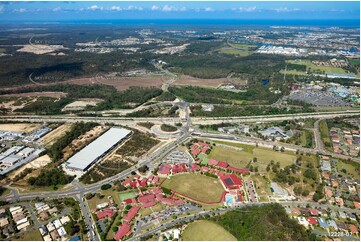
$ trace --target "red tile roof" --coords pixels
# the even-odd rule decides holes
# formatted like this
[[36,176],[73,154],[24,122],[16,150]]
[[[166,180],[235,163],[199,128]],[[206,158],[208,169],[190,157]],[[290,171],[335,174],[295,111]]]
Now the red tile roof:
[[134,218],[140,209],[140,207],[138,206],[133,206],[124,217],[123,216],[124,221],[129,222]]
[[200,167],[196,164],[192,163],[191,165],[190,163],[190,171],[192,172],[200,170]]
[[308,217],[308,220],[309,224],[313,225],[317,225],[318,223],[317,219],[316,219],[312,217]]
[[359,232],[357,228],[354,224],[350,224],[349,227],[351,232],[355,234]]
[[249,170],[247,169],[243,169],[237,168],[230,166],[227,168],[227,169],[235,172],[243,174],[248,173],[249,173]]
[[213,159],[209,159],[207,163],[208,165],[212,166],[216,166],[218,163],[218,161]]
[[105,209],[101,211],[100,211],[96,214],[98,219],[102,219],[106,217],[106,218],[110,219],[116,212],[111,209]]
[[159,174],[163,174],[167,175],[170,174],[171,168],[172,167],[168,164],[161,164],[158,171]]
[[155,199],[155,195],[153,194],[147,194],[149,195],[145,195],[138,198],[138,200],[141,204],[142,202],[142,207],[145,208],[151,207],[155,205],[156,203]]
[[127,204],[132,204],[136,203],[136,200],[133,198],[128,198],[130,199],[126,199],[122,202],[125,202]]
[[202,166],[201,168],[201,172],[204,173],[208,172],[209,170],[209,168],[205,166]]
[[309,210],[311,214],[311,215],[318,216],[319,213],[317,209],[311,208]]
[[237,176],[233,174],[227,174],[229,175],[221,176],[220,177],[220,178],[222,182],[227,189],[234,189],[240,187],[238,186],[242,186],[242,180]]
[[120,225],[116,234],[114,237],[115,240],[118,241],[121,239],[130,232],[130,225],[127,223],[123,223],[125,224]]
[[227,168],[229,166],[227,162],[223,162],[222,161],[218,162],[217,166],[223,168]]

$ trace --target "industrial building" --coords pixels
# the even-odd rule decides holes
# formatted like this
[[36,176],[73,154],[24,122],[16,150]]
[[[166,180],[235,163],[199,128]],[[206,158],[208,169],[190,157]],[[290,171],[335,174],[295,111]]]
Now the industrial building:
[[65,164],[65,166],[67,169],[79,171],[85,171],[89,168],[96,162],[100,159],[112,149],[119,144],[125,140],[131,135],[132,131],[123,128],[113,127],[107,131],[99,137],[70,158]]

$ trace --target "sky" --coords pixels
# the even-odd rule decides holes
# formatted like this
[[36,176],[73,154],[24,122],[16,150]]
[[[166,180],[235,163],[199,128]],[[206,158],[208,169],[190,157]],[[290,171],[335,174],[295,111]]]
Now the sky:
[[63,1],[47,2],[43,1],[5,2],[0,1],[0,21],[49,21],[72,20],[126,19],[278,19],[282,20],[303,19],[360,19],[360,6],[358,1],[326,1],[312,2],[308,1],[304,2],[298,1],[270,1],[266,2],[258,1],[240,1],[236,2],[212,1],[145,1],[125,1],[121,2],[115,1]]

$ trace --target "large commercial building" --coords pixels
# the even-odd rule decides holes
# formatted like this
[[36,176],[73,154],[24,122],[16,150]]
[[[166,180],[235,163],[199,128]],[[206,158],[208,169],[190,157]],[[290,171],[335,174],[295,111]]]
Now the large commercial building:
[[106,132],[73,156],[66,162],[66,168],[75,170],[80,171],[85,171],[92,165],[100,159],[112,149],[126,139],[131,135],[132,131],[122,128],[112,127]]

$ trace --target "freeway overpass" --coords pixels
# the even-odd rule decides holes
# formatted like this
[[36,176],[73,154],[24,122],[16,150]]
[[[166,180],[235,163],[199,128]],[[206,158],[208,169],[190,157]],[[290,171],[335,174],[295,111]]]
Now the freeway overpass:
[[[80,117],[72,115],[61,115],[57,116],[45,115],[10,115],[8,116],[1,116],[0,119],[2,121],[34,122],[53,122],[61,123],[65,122],[69,123],[80,122],[97,122],[102,124],[111,123],[125,125],[134,125],[135,122],[151,122],[157,124],[165,123],[172,124],[183,121],[178,117],[158,117],[154,118],[142,117],[138,118],[120,117]],[[288,120],[306,119],[310,118],[319,119],[328,119],[338,117],[346,117],[359,116],[360,114],[359,110],[346,110],[348,111],[327,112],[307,113],[291,114],[269,115],[250,116],[240,117],[192,117],[192,124],[198,125],[199,124],[216,124],[224,122],[233,123],[243,123],[268,122]]]

